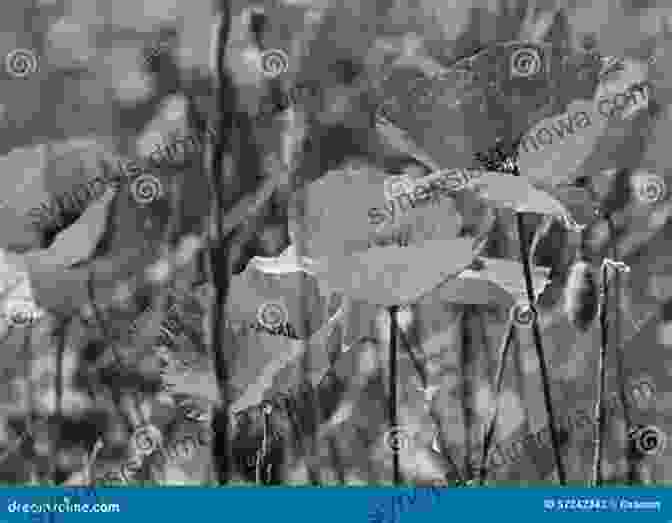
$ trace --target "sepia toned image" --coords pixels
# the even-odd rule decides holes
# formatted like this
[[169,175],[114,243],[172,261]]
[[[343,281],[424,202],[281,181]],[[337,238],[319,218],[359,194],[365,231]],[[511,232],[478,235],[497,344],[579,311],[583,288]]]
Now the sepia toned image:
[[[96,487],[223,486],[428,487],[372,506],[362,517],[381,523],[445,502],[444,491],[451,487],[666,486],[672,483],[672,222],[672,114],[672,3],[659,0],[19,0],[0,4],[0,486],[82,487],[77,497],[43,499],[26,513],[47,518],[57,503],[73,507],[92,495],[98,512],[120,512],[119,504]],[[625,511],[658,510],[649,501],[624,498],[616,506]]]

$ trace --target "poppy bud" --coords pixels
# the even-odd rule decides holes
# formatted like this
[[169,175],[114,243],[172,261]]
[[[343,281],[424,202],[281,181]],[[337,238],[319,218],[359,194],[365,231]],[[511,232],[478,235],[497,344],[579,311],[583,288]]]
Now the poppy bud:
[[598,289],[597,278],[593,269],[589,263],[583,259],[579,259],[571,266],[564,293],[564,303],[565,311],[571,323],[579,330],[585,332],[594,320],[596,316],[598,308]]

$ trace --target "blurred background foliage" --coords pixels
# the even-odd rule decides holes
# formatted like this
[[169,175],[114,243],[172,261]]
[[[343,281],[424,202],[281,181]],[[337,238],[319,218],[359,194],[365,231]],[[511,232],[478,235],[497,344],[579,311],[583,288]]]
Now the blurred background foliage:
[[[206,412],[218,398],[207,350],[210,288],[201,237],[209,193],[201,151],[183,153],[160,170],[167,197],[144,207],[135,205],[127,187],[119,188],[108,210],[103,234],[95,240],[93,258],[66,271],[34,266],[30,276],[39,301],[50,313],[33,328],[3,329],[0,390],[0,439],[5,452],[0,463],[0,482],[80,481],[95,440],[106,442],[96,459],[97,478],[126,459],[131,428],[149,420],[174,442],[199,423],[184,419],[181,405],[188,400]],[[595,0],[588,2],[545,0],[269,0],[253,3],[230,0],[234,17],[226,60],[247,116],[238,167],[242,194],[251,194],[271,174],[264,159],[274,155],[289,164],[299,131],[284,115],[260,123],[254,119],[262,100],[305,80],[319,83],[322,91],[303,130],[312,145],[297,168],[298,179],[311,180],[355,160],[390,173],[409,161],[380,143],[372,127],[376,83],[383,65],[404,56],[448,66],[494,42],[530,39],[649,62],[659,104],[654,122],[632,125],[599,147],[623,169],[651,169],[667,179],[670,129],[668,90],[672,89],[672,58],[666,58],[672,9],[667,1]],[[214,115],[212,29],[218,17],[212,0],[23,0],[0,6],[0,55],[17,48],[34,49],[40,61],[36,73],[17,79],[4,72],[0,84],[0,145],[3,201],[11,203],[29,170],[16,149],[36,150],[48,144],[27,209],[118,166],[117,159],[145,157],[175,136],[200,135]],[[289,432],[317,436],[319,453],[310,456],[298,445],[289,453],[272,454],[274,481],[308,482],[308,468],[318,469],[322,483],[364,484],[391,481],[391,451],[385,446],[388,325],[384,309],[355,303],[344,321],[328,338],[331,370],[316,389],[303,383],[297,361],[287,360],[264,395],[274,402],[272,426],[287,440]],[[439,421],[449,451],[463,475],[493,407],[492,381],[506,313],[447,305],[431,294],[408,310],[403,330],[413,350],[423,352],[428,379],[424,384],[406,352],[400,356],[400,423],[415,436],[401,457],[404,477],[414,481],[457,479],[447,459],[431,449]],[[633,422],[672,430],[665,399],[672,391],[672,366],[666,352],[672,341],[669,281],[669,201],[651,211],[631,203],[625,173],[612,177],[603,191],[616,222],[618,252],[633,268],[627,287],[633,300],[621,323],[626,379],[655,383],[655,398],[633,413]],[[563,418],[581,407],[592,413],[599,339],[596,325],[584,334],[571,328],[558,302],[579,241],[561,227],[552,225],[536,236],[535,263],[552,268],[552,281],[542,297],[544,343],[552,376],[555,411]],[[546,425],[538,367],[529,333],[523,332],[506,378],[496,438],[502,447]],[[234,228],[232,272],[238,278],[253,256],[279,256],[290,244],[287,222],[290,186],[286,183],[253,215]],[[283,340],[242,330],[232,334],[230,351],[240,369],[253,369],[231,387],[237,396],[276,355],[290,353]],[[174,466],[152,457],[137,475],[138,481],[167,484],[207,484],[213,481],[211,450],[207,445]],[[254,456],[263,441],[263,418],[257,405],[236,416],[235,446],[239,479],[254,482]],[[0,233],[3,248],[22,253],[48,246],[59,230],[35,231],[24,217],[0,207]],[[549,448],[525,451],[491,476],[497,480],[536,481],[554,478]],[[591,466],[592,430],[572,432],[563,454],[570,481],[586,481]],[[518,246],[511,212],[496,211],[488,255],[518,259]],[[621,411],[611,419],[605,459],[605,477],[616,482],[626,479]],[[285,49],[291,58],[288,73],[268,81],[250,66],[260,47]],[[479,232],[494,212],[466,196],[457,202],[465,228]],[[672,480],[672,448],[642,463],[647,481]],[[600,259],[611,245],[601,221],[587,232],[592,257]],[[173,299],[178,305],[176,336],[160,337]],[[110,364],[110,345],[117,346],[133,371],[122,371]],[[318,395],[324,410],[319,429],[308,407]],[[608,390],[617,391],[616,363],[610,358]],[[334,313],[338,305],[322,303],[324,318]],[[252,15],[251,5],[266,14],[265,25]],[[171,375],[172,390],[160,391],[166,375]],[[152,349],[168,346],[168,362]],[[538,217],[528,216],[529,226],[542,226]],[[246,297],[230,295],[230,308]],[[182,370],[165,371],[178,360]],[[90,310],[91,296],[100,310]],[[70,226],[81,212],[67,218]]]

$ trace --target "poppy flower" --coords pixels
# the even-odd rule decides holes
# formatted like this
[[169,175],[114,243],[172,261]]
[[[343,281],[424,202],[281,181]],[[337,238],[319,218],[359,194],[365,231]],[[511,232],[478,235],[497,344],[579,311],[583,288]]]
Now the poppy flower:
[[[594,220],[594,213],[585,194],[578,203],[576,194],[566,195],[566,186],[576,179],[571,176],[591,154],[605,131],[608,119],[598,114],[598,96],[605,96],[607,81],[597,82],[606,61],[593,53],[569,53],[552,48],[548,43],[508,42],[491,45],[431,78],[418,67],[392,68],[382,83],[380,94],[383,101],[378,111],[378,132],[384,140],[433,169],[475,167],[476,159],[499,143],[504,143],[509,151],[507,158],[517,155],[521,176],[528,181],[497,180],[495,176],[485,176],[478,184],[482,196],[493,204],[518,211],[567,216],[578,215],[565,222],[575,228]],[[561,93],[557,86],[561,75],[563,88]],[[516,152],[513,144],[522,135]],[[567,107],[565,112],[558,114],[558,108]],[[489,166],[489,171],[502,171]],[[567,214],[562,207],[571,207]]]
[[648,107],[652,105],[654,94],[652,86],[647,80],[647,64],[630,59],[619,59],[604,56],[600,61],[600,71],[597,84],[591,96],[584,96],[571,100],[563,114],[550,116],[538,122],[523,134],[518,147],[520,173],[538,187],[550,188],[573,183],[580,178],[593,176],[602,171],[615,168],[627,161],[623,151],[623,143],[642,122],[640,118],[649,118]]
[[110,189],[104,196],[88,208],[76,223],[59,234],[48,249],[35,249],[22,254],[5,251],[0,251],[5,269],[5,278],[2,283],[3,297],[1,304],[4,321],[16,325],[28,324],[41,318],[52,305],[53,290],[48,283],[40,278],[40,273],[45,270],[63,270],[87,259],[91,255],[104,228],[107,207],[114,195],[114,190]]
[[326,305],[315,277],[303,271],[288,271],[273,258],[254,257],[248,264],[242,273],[232,277],[231,288],[232,302],[229,307],[228,317],[232,324],[248,329],[257,330],[294,339],[307,339],[317,330],[324,321],[326,312]]
[[420,65],[407,62],[391,65],[385,73],[379,89],[381,104],[379,112],[396,126],[406,132],[415,145],[421,149],[442,167],[474,167],[474,154],[489,150],[501,139],[514,141],[542,119],[553,114],[573,100],[593,98],[603,64],[598,54],[581,51],[569,51],[557,48],[549,43],[510,41],[492,44],[431,76]]
[[454,276],[470,263],[474,256],[474,239],[457,237],[463,222],[451,198],[439,198],[440,189],[417,185],[408,177],[391,177],[369,166],[360,166],[332,172],[303,188],[294,198],[302,201],[302,214],[295,213],[290,220],[290,234],[298,245],[305,245],[304,255],[313,260],[312,271],[318,279],[323,279],[333,288],[341,291],[350,298],[374,304],[387,306],[411,303],[446,279]]

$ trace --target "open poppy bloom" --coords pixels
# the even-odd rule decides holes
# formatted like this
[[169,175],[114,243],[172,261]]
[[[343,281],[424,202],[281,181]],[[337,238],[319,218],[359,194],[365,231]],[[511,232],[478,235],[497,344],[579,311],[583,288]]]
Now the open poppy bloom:
[[404,63],[403,68],[394,63],[387,72],[379,91],[382,102],[379,112],[384,118],[406,133],[414,143],[442,167],[474,167],[474,155],[492,149],[500,139],[510,140],[510,145],[527,130],[574,99],[591,99],[594,95],[599,73],[603,66],[601,58],[597,54],[555,48],[549,43],[511,41],[490,44],[474,55],[462,59],[432,77],[418,64]]
[[562,207],[569,208],[572,218],[564,222],[575,228],[588,224],[595,216],[587,194],[579,195],[576,187],[569,195],[567,189],[578,179],[613,166],[608,153],[614,147],[621,129],[648,106],[652,94],[642,67],[634,61],[601,57],[597,54],[554,49],[549,43],[511,42],[493,44],[430,78],[418,65],[392,69],[382,83],[378,132],[398,150],[414,157],[432,169],[475,167],[475,159],[502,142],[509,151],[505,156],[517,154],[520,174],[526,181],[499,181],[487,176],[478,184],[481,195],[495,205],[520,211],[557,215]]
[[[346,318],[344,305],[334,312],[328,310],[329,299],[334,293],[312,273],[315,267],[311,260],[297,258],[292,247],[278,257],[253,257],[242,274],[233,277],[231,287],[231,301],[228,306],[227,317],[233,336],[231,340],[232,353],[229,384],[233,411],[237,412],[258,404],[270,394],[280,392],[294,385],[293,381],[303,373],[302,356],[308,353],[308,375],[313,385],[319,383],[331,366],[331,361],[340,353],[341,347],[329,348],[329,341],[332,330]],[[164,375],[164,381],[168,386],[171,394],[187,394],[218,401],[218,390],[211,368],[203,372],[196,370],[189,373],[171,372]]]
[[235,297],[228,314],[229,319],[234,327],[261,331],[294,339],[308,339],[323,323],[326,312],[325,301],[319,290],[319,284],[313,276],[303,271],[289,270],[273,258],[254,257],[248,264],[246,268],[241,274],[233,276],[231,284],[231,295]]
[[518,146],[518,163],[521,175],[529,179],[536,187],[548,189],[573,183],[579,178],[594,176],[601,171],[617,168],[621,162],[618,152],[620,145],[632,132],[635,118],[640,126],[640,117],[649,118],[647,109],[653,100],[653,89],[647,78],[647,65],[632,59],[600,58],[600,71],[594,88],[590,95],[585,94],[569,102],[564,112],[541,120],[524,133]]
[[389,177],[384,172],[368,167],[346,169],[332,172],[305,187],[294,197],[304,199],[303,216],[291,216],[290,231],[298,245],[305,245],[304,256],[313,260],[312,271],[318,279],[323,279],[333,288],[354,299],[385,306],[411,303],[446,279],[455,276],[473,260],[475,243],[474,238],[458,237],[462,221],[451,198],[439,198],[438,187],[434,195],[428,186],[415,186],[408,177]]
[[22,254],[0,251],[5,269],[5,278],[2,284],[2,302],[3,318],[14,325],[26,325],[41,318],[50,307],[50,296],[53,291],[49,291],[48,283],[39,277],[42,271],[59,271],[64,270],[88,258],[92,253],[98,238],[103,233],[107,207],[114,196],[114,190],[109,189],[103,196],[86,210],[79,220],[58,235],[48,249],[35,249]]

